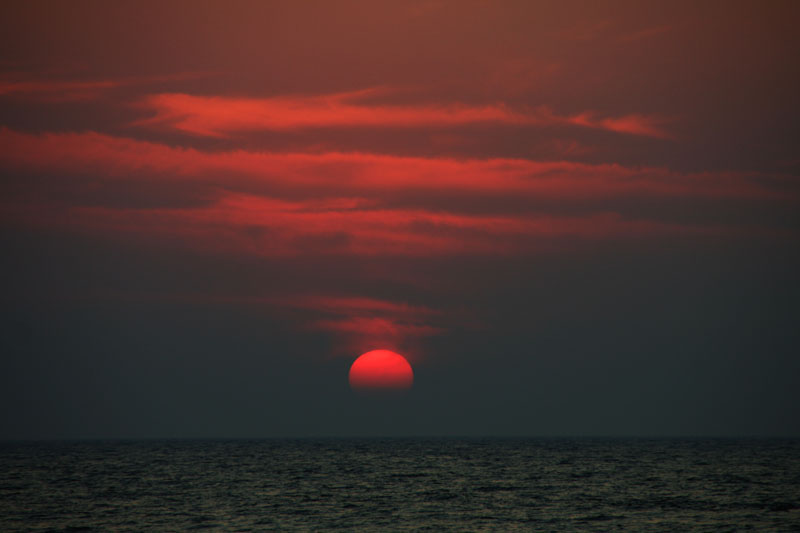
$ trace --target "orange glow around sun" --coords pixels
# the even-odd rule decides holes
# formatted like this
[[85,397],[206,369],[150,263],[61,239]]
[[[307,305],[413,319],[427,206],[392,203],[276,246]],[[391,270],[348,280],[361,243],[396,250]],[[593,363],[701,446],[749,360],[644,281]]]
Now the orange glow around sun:
[[400,354],[387,350],[374,350],[363,354],[352,364],[349,373],[349,382],[352,389],[356,391],[398,391],[410,389],[414,379],[413,371],[407,360]]

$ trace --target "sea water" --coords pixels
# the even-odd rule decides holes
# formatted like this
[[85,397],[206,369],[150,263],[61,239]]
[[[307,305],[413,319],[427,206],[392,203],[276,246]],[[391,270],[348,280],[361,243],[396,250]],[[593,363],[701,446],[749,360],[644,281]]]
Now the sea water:
[[800,440],[541,439],[306,439],[296,440],[49,442],[0,444],[0,531],[179,531],[198,529],[231,531],[286,530],[571,531],[721,531],[800,531]]

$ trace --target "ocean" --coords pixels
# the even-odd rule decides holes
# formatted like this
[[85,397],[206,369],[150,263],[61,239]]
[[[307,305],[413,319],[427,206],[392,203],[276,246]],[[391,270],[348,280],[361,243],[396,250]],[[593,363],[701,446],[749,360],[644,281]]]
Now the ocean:
[[577,531],[800,531],[800,440],[666,439],[417,439],[190,440],[33,442],[0,443],[0,531],[180,531],[200,529],[227,531],[276,530],[333,531]]

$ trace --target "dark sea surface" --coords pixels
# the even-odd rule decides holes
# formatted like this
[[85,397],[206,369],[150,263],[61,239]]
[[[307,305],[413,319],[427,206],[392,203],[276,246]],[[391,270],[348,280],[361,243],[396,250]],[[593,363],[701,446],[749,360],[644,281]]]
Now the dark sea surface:
[[546,531],[590,530],[595,531],[800,531],[800,440],[427,439],[49,442],[0,444],[0,531],[178,531],[198,529],[233,531],[285,529],[313,530]]

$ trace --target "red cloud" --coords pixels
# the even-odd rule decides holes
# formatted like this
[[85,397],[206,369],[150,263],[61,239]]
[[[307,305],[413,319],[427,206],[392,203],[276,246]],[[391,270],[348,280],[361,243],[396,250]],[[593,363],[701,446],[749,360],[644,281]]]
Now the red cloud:
[[186,72],[172,75],[128,77],[113,79],[83,80],[44,80],[20,78],[0,80],[0,96],[19,95],[49,101],[63,102],[94,99],[106,91],[127,86],[193,79],[208,76],[208,73],[190,73]]
[[672,137],[663,128],[664,120],[657,117],[636,114],[627,115],[619,117],[598,118],[592,113],[584,113],[569,117],[566,120],[572,124],[598,129],[634,135],[655,137],[660,138],[668,138]]
[[662,128],[662,119],[640,115],[630,115],[619,117],[595,118],[595,114],[589,112],[573,116],[561,116],[544,106],[535,108],[513,109],[502,103],[480,106],[460,104],[438,105],[394,105],[366,103],[360,100],[376,91],[368,90],[317,96],[282,96],[267,98],[237,98],[193,95],[173,93],[151,95],[143,100],[142,107],[155,112],[155,116],[137,121],[137,125],[166,127],[195,135],[220,137],[232,132],[337,127],[374,127],[385,128],[457,126],[478,123],[493,123],[511,125],[546,126],[570,125],[634,135],[664,138],[669,136]]
[[343,319],[336,319],[320,320],[312,323],[311,328],[337,333],[353,334],[363,337],[378,337],[403,338],[435,335],[444,332],[444,329],[423,325],[398,323],[390,319],[375,317],[350,317]]
[[363,314],[388,314],[405,317],[416,317],[438,315],[438,311],[422,306],[413,306],[406,303],[395,302],[363,297],[306,295],[280,301],[285,305],[329,313],[354,315]]
[[222,197],[215,205],[191,208],[121,209],[101,207],[72,207],[65,210],[42,209],[31,211],[25,209],[8,216],[31,225],[49,227],[59,226],[77,231],[151,243],[156,242],[208,251],[262,256],[335,255],[370,256],[374,255],[435,256],[458,254],[504,254],[535,250],[563,240],[574,241],[661,235],[716,234],[725,228],[680,225],[644,220],[626,220],[614,213],[566,217],[542,215],[488,216],[450,214],[423,210],[393,209],[339,210],[335,208],[309,211],[302,202],[294,203],[260,197],[231,195]]
[[309,329],[333,333],[343,341],[343,351],[350,354],[380,346],[387,346],[398,348],[413,339],[435,335],[442,333],[447,330],[440,322],[446,317],[441,312],[426,307],[410,305],[404,302],[399,302],[360,297],[344,296],[303,295],[275,301],[274,304],[308,310],[317,314],[318,318],[306,323]]
[[[679,174],[660,169],[634,169],[613,165],[591,165],[562,162],[539,162],[515,159],[465,160],[401,157],[358,153],[284,154],[241,151],[206,152],[93,133],[30,135],[2,129],[0,133],[0,163],[18,170],[53,172],[52,182],[71,179],[69,175],[93,175],[91,183],[77,181],[75,187],[95,188],[99,182],[126,181],[128,189],[142,180],[165,180],[184,188],[202,184],[216,191],[201,205],[192,207],[124,208],[90,205],[53,198],[46,205],[35,190],[29,204],[5,203],[3,217],[21,223],[48,227],[61,226],[78,231],[208,250],[261,256],[336,255],[401,255],[417,256],[514,253],[577,241],[662,235],[713,234],[742,228],[679,224],[621,217],[603,201],[628,195],[649,196],[657,199],[690,197],[796,199],[780,188],[773,190],[750,180],[748,175],[704,174]],[[501,201],[547,198],[559,202],[575,201],[581,211],[567,216],[543,213],[528,209],[515,212],[504,210],[480,214],[460,211],[453,198],[466,195],[475,204],[490,194]],[[415,191],[423,197],[403,207],[391,207],[391,201],[397,194]],[[163,188],[159,182],[154,190],[143,189],[145,194],[159,195]]]
[[113,80],[97,80],[95,81],[0,81],[0,96],[15,94],[34,95],[48,100],[61,101],[84,100],[95,98],[103,91],[122,86],[121,82]]
[[[780,186],[772,189],[758,182],[759,175],[750,173],[706,173],[684,174],[660,168],[631,168],[613,164],[586,164],[570,162],[544,162],[519,159],[449,159],[334,152],[321,154],[256,152],[250,151],[206,152],[96,133],[78,133],[31,135],[0,128],[0,163],[21,170],[92,173],[104,180],[139,180],[143,178],[212,184],[218,187],[282,196],[350,198],[369,203],[392,191],[413,191],[446,198],[461,195],[493,195],[560,200],[595,200],[626,196],[740,198],[758,198],[784,200],[795,197]],[[779,175],[772,180],[783,181]]]

